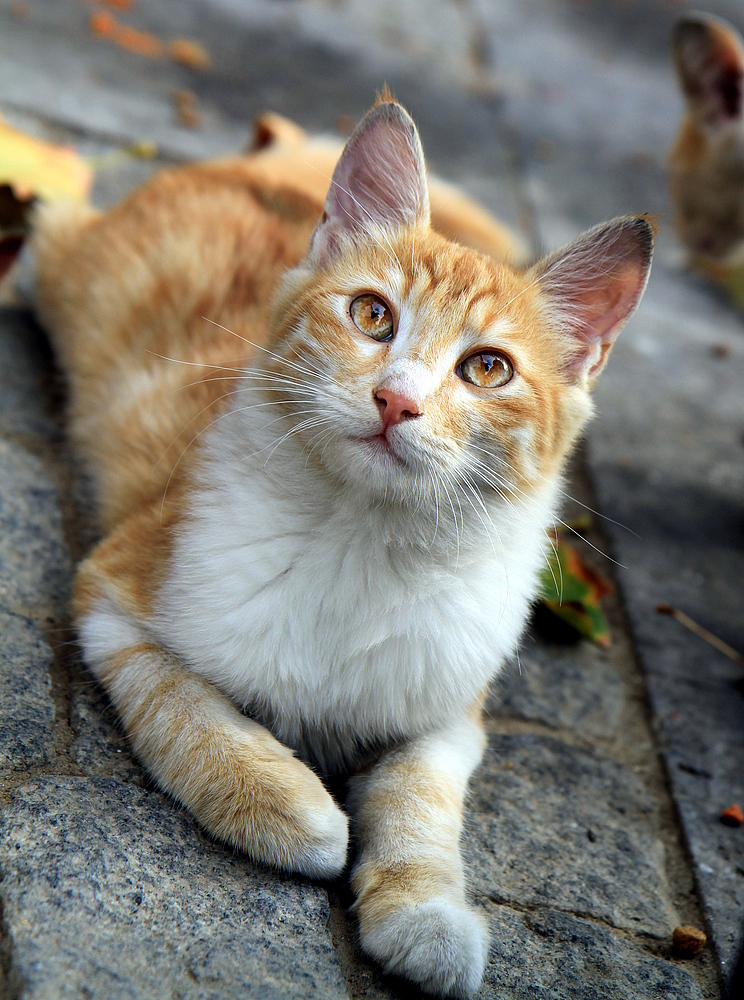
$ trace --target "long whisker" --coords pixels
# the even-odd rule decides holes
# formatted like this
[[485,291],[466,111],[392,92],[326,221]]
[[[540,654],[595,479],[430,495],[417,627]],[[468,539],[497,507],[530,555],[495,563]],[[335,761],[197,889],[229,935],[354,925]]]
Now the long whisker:
[[[549,515],[554,522],[561,525],[564,529],[583,541],[591,548],[604,558],[621,568],[628,568],[597,546],[535,498],[507,481],[493,469],[476,460],[475,464],[481,469],[480,476],[487,481],[487,476],[495,477],[501,488],[508,491],[525,509],[530,510],[530,505]],[[491,481],[490,485],[494,485]]]
[[[204,316],[200,317],[206,322],[236,337],[245,343],[266,354],[276,360],[305,375],[316,376],[318,373],[299,365],[294,362],[275,353],[266,348],[239,335],[233,331],[219,323]],[[325,378],[330,382],[334,384],[339,384],[330,376],[326,375]]]
[[[562,489],[556,491],[566,499],[577,504],[589,512],[608,522],[617,526],[628,532],[640,540],[640,536],[632,529],[628,526],[594,509]],[[503,456],[470,442],[469,446],[495,459],[511,471],[518,474],[518,472]]]

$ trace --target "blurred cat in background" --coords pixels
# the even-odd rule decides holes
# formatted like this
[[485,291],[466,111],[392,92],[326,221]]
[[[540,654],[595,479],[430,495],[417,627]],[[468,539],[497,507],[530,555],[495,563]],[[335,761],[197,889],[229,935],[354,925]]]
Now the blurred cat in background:
[[668,171],[677,231],[690,252],[692,265],[725,286],[740,304],[744,305],[744,44],[736,29],[721,19],[705,15],[689,15],[679,21],[674,32],[673,50],[678,78],[686,99],[686,112],[676,141],[668,157]]
[[[77,571],[75,618],[85,660],[110,696],[138,756],[155,779],[214,836],[266,864],[318,878],[336,878],[346,867],[350,820],[354,837],[352,880],[362,948],[386,968],[439,995],[469,996],[479,988],[489,950],[485,920],[468,901],[459,844],[467,785],[487,743],[480,711],[487,686],[516,647],[537,591],[566,459],[592,412],[590,390],[617,336],[642,296],[651,263],[653,232],[646,218],[627,216],[602,224],[524,272],[503,261],[510,243],[493,219],[456,191],[429,184],[418,133],[406,111],[386,94],[362,121],[344,148],[320,152],[288,122],[265,121],[252,155],[164,172],[109,212],[57,207],[40,211],[31,247],[36,306],[69,382],[69,432],[96,485],[102,540]],[[331,773],[351,776],[346,802],[335,802],[320,778]]]

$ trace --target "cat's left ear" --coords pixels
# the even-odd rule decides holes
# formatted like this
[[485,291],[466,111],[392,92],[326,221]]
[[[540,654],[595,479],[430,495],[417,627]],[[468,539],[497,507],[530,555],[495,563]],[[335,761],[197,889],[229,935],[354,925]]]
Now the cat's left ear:
[[429,221],[429,197],[423,153],[415,125],[405,110],[396,102],[384,100],[365,116],[349,140],[335,169],[326,200],[324,213],[313,239],[312,254],[322,261],[327,260],[345,236],[363,235],[379,227],[386,229]]
[[618,218],[595,227],[561,250],[539,263],[529,274],[539,285],[542,299],[555,326],[564,339],[565,353],[563,371],[571,382],[594,379],[603,367],[614,341],[636,308],[644,292],[651,266],[655,231],[647,218],[629,216]]

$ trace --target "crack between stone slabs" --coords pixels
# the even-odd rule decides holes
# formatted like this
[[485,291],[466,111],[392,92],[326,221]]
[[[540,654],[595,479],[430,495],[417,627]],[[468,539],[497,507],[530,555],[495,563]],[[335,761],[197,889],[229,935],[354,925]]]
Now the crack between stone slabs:
[[[670,935],[664,938],[659,938],[645,931],[632,931],[622,927],[617,927],[607,921],[580,910],[568,910],[562,907],[548,904],[544,906],[516,903],[491,893],[477,893],[470,897],[474,903],[488,904],[510,910],[524,916],[550,912],[563,914],[602,928],[648,955],[654,956],[688,971],[697,982],[704,997],[713,999],[722,996],[717,987],[710,982],[710,968],[716,964],[715,950],[709,937],[702,953],[696,956],[697,967],[690,965],[690,960],[677,957],[673,952]],[[532,927],[533,933],[540,933]]]
[[548,910],[585,920],[626,936],[643,938],[651,941],[662,942],[664,938],[655,936],[649,932],[639,931],[635,932],[612,924],[608,921],[582,910],[573,910],[548,903],[544,904],[532,904],[521,902],[516,902],[495,892],[474,892],[470,897],[473,901],[484,900],[494,904],[512,909],[520,913],[537,913]]
[[[590,752],[605,744],[599,737],[596,743],[591,740],[576,733],[572,730],[564,727],[554,726],[544,720],[532,719],[513,713],[497,716],[484,712],[484,720],[486,728],[491,735],[532,735],[540,737],[546,737]],[[610,758],[620,763],[626,763],[614,757]]]
[[531,907],[527,905],[493,899],[486,894],[477,894],[469,898],[486,909],[490,906],[501,907],[526,916],[533,914],[553,912],[576,918],[606,930],[627,943],[636,947],[645,954],[661,959],[687,971],[697,983],[704,1000],[720,1000],[724,996],[714,949],[709,939],[702,952],[693,959],[676,957],[670,945],[671,939],[665,941],[641,932],[635,933],[614,926],[600,919],[549,905]]

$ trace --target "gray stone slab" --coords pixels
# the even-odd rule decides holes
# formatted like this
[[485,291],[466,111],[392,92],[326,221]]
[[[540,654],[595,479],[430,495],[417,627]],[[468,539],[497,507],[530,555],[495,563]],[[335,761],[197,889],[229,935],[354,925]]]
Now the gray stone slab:
[[133,757],[127,740],[117,723],[115,712],[105,693],[81,661],[77,660],[71,666],[71,699],[70,724],[75,737],[71,750],[74,761],[84,774],[91,777],[111,777],[141,785],[146,784],[148,780],[144,770]]
[[[673,790],[695,862],[709,923],[725,972],[731,968],[744,928],[744,837],[734,838],[718,819],[721,810],[734,802],[744,805],[744,671],[671,618],[656,614],[657,603],[672,603],[737,649],[744,650],[744,468],[741,437],[744,421],[744,321],[713,293],[662,265],[650,290],[648,307],[638,316],[600,391],[601,418],[592,430],[590,452],[600,503],[608,515],[633,529],[639,538],[610,523],[607,528],[621,562],[620,579],[663,742]],[[713,351],[716,343],[728,344],[729,353],[721,358]]]
[[324,888],[259,869],[204,838],[191,821],[162,796],[110,779],[44,778],[22,785],[0,822],[0,866],[4,924],[10,939],[11,979],[25,984],[23,997],[51,1000],[84,996],[104,1000],[180,997],[184,1000],[224,1000],[255,997],[267,1000],[314,996],[345,999],[347,995],[327,928],[328,904]]
[[[646,676],[676,801],[693,856],[709,924],[725,972],[730,968],[742,930],[744,907],[737,840],[717,821],[720,809],[742,798],[741,777],[744,772],[744,678],[738,669],[670,619],[660,618],[653,609],[661,601],[676,605],[738,649],[744,649],[744,551],[743,536],[744,322],[716,291],[680,270],[681,251],[670,229],[670,212],[663,161],[677,129],[682,107],[668,49],[671,26],[679,11],[652,4],[551,6],[532,0],[529,33],[522,19],[504,20],[502,4],[492,18],[503,22],[494,43],[494,65],[521,156],[541,238],[551,248],[604,217],[627,211],[660,212],[662,228],[650,284],[640,309],[622,336],[596,389],[598,417],[590,428],[588,453],[601,511],[625,527],[606,521],[635,640]],[[740,7],[728,2],[707,5],[742,26]],[[715,353],[720,342],[729,354]]]
[[45,337],[25,310],[0,307],[0,434],[34,434],[49,439],[59,438],[62,432],[48,410],[47,395],[56,382],[51,356]]
[[465,855],[474,891],[498,902],[531,907],[552,907],[600,920],[613,926],[664,938],[673,931],[675,917],[665,876],[663,847],[654,832],[655,803],[632,772],[617,763],[555,740],[528,735],[491,736],[487,758],[473,787],[464,838]]
[[0,609],[0,757],[0,772],[17,770],[52,762],[54,758],[54,732],[55,708],[51,693],[51,682],[49,668],[54,659],[51,650],[37,625],[25,617],[8,613]]
[[663,1000],[701,1000],[702,994],[693,976],[684,968],[648,953],[602,926],[551,910],[518,913],[506,907],[491,907],[490,911],[491,951],[481,995],[494,1000]]
[[57,490],[48,477],[41,462],[34,456],[12,442],[0,439],[0,481],[2,485],[0,496],[0,606],[31,616],[35,610],[64,609],[68,597],[71,569],[69,555],[63,536]]
[[[416,70],[403,52],[391,53],[390,46],[369,49],[337,12],[320,12],[316,4],[305,20],[301,4],[223,3],[216,0],[185,0],[177,5],[158,0],[138,9],[127,19],[166,38],[182,33],[197,38],[214,56],[211,70],[199,74],[165,60],[147,60],[90,35],[87,25],[89,10],[48,0],[36,0],[31,19],[20,23],[0,6],[0,97],[14,112],[46,118],[73,130],[123,144],[142,139],[154,140],[165,156],[179,159],[220,155],[241,150],[250,137],[254,116],[268,109],[285,113],[313,131],[336,131],[341,117],[359,118],[373,102],[376,91],[386,79],[418,119],[431,166],[449,176],[456,176],[503,216],[512,221],[517,215],[509,178],[509,162],[502,140],[499,104],[474,102],[467,94]],[[196,95],[205,125],[196,131],[173,124],[173,90],[186,87]],[[365,58],[347,44],[354,37]]]
[[589,643],[581,642],[567,646],[552,645],[526,638],[520,647],[519,661],[509,663],[492,687],[486,709],[494,717],[513,715],[526,719],[540,721],[557,728],[569,728],[588,737],[610,737],[615,734],[621,719],[626,700],[623,682],[608,660],[608,653]]

